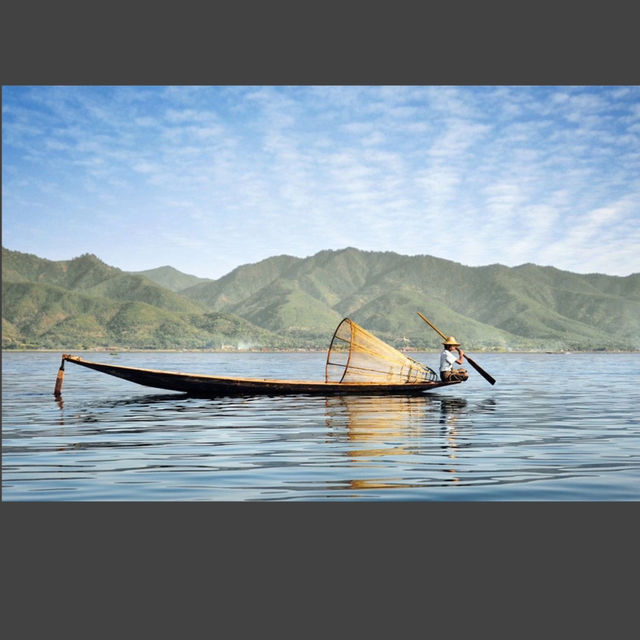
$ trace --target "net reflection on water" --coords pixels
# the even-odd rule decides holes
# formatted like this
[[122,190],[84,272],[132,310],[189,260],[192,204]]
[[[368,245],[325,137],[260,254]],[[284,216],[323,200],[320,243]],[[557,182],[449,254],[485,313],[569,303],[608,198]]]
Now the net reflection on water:
[[[345,484],[354,489],[385,489],[422,487],[430,483],[440,484],[460,481],[450,463],[455,459],[455,451],[459,444],[457,439],[468,404],[467,399],[455,397],[424,396],[409,396],[377,397],[371,396],[326,398],[327,425],[331,436],[348,444],[346,454],[353,464],[352,471],[357,475],[368,475],[347,480]],[[397,456],[408,456],[409,459],[393,464]],[[466,426],[471,426],[467,419]]]

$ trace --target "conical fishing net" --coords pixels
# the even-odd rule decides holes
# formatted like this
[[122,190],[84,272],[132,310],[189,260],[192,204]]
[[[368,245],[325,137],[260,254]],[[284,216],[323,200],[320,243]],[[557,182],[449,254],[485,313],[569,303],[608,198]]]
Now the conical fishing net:
[[329,348],[326,365],[325,378],[326,382],[376,382],[393,384],[414,383],[438,380],[436,373],[428,367],[410,358],[365,330],[350,319],[345,317],[336,330]]

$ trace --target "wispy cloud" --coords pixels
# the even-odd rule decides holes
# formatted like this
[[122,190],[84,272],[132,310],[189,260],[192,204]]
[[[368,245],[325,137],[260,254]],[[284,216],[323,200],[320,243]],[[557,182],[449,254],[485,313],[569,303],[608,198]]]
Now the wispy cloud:
[[151,268],[162,262],[197,275],[216,277],[240,264],[283,253],[306,256],[323,249],[348,246],[410,254],[431,254],[472,265],[538,263],[581,272],[599,271],[622,275],[640,271],[640,87],[321,87],[204,87],[3,87],[3,237],[5,246],[59,260],[90,251],[122,269]]

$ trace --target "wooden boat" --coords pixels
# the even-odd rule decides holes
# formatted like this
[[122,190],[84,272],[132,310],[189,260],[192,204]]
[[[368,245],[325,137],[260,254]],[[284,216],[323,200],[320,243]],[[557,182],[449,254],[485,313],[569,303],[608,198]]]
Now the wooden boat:
[[427,366],[398,351],[346,317],[338,326],[332,338],[327,356],[324,381],[294,380],[216,376],[136,368],[89,361],[73,355],[63,354],[54,393],[58,398],[61,394],[65,362],[70,362],[142,385],[200,396],[309,394],[316,395],[355,394],[395,394],[412,395],[461,382],[459,381],[444,382]]
[[[61,371],[64,371],[64,362],[70,362],[145,386],[186,393],[190,395],[205,397],[215,397],[233,395],[288,395],[293,394],[316,395],[356,394],[395,394],[414,395],[460,382],[427,381],[412,383],[359,382],[346,382],[287,380],[260,378],[228,377],[137,368],[90,361],[66,353],[62,357]],[[62,377],[59,370],[59,385],[56,381],[56,397],[61,395]]]

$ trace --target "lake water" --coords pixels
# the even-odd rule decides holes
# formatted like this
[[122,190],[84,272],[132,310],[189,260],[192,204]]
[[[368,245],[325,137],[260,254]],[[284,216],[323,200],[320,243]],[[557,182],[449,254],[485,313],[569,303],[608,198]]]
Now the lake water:
[[[469,354],[498,381],[492,387],[470,366],[468,382],[415,397],[325,397],[293,396],[202,399],[146,388],[66,362],[62,400],[52,394],[61,354],[4,352],[2,360],[2,501],[610,501],[640,500],[640,354]],[[77,353],[87,359],[137,367],[223,375],[323,380],[325,353],[122,353],[118,355]],[[437,369],[438,353],[411,353],[413,358]]]

